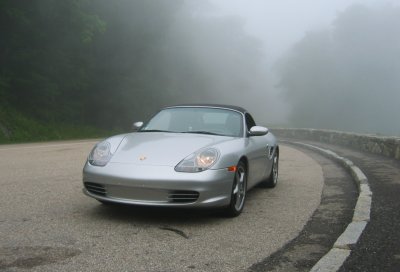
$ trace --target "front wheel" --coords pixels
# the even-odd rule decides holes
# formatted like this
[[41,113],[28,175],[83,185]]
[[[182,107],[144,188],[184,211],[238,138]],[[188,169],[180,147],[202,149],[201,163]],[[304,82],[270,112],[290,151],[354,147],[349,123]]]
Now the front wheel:
[[236,170],[231,193],[231,200],[229,205],[226,209],[225,214],[230,217],[235,217],[239,215],[243,211],[246,196],[247,184],[247,172],[245,164],[243,162],[239,162]]
[[265,187],[269,188],[273,188],[277,185],[278,179],[279,161],[279,156],[277,152],[275,152],[273,159],[271,172],[269,176],[262,184]]

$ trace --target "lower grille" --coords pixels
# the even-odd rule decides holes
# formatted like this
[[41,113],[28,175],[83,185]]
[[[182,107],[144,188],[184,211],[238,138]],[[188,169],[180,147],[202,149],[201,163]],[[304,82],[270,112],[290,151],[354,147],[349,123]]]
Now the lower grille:
[[106,192],[107,193],[105,188],[104,185],[90,182],[85,182],[84,185],[87,190],[91,193],[93,194],[102,196],[106,196]]
[[169,202],[176,203],[189,203],[197,201],[197,200],[199,197],[199,192],[193,191],[171,191],[170,193],[169,191],[168,198]]

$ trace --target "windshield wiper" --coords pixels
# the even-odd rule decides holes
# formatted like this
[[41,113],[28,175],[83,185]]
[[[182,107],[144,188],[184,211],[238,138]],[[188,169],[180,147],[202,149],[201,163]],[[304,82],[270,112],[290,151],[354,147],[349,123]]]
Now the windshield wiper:
[[159,130],[155,129],[151,129],[149,130],[141,130],[138,132],[164,132],[169,133],[173,131]]
[[225,135],[212,132],[206,131],[186,131],[181,133],[188,133],[199,134],[214,135],[221,136],[225,136]]

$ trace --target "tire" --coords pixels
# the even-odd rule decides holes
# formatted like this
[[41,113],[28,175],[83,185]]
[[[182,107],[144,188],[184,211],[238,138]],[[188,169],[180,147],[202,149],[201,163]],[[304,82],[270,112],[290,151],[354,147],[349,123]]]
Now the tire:
[[225,209],[225,215],[229,217],[235,217],[241,214],[243,210],[245,202],[246,197],[247,183],[247,171],[246,166],[241,160],[237,166],[237,170],[236,170],[231,193],[231,198],[229,206]]
[[276,151],[273,158],[273,162],[270,175],[269,176],[262,184],[262,186],[268,188],[275,188],[278,182],[279,166],[279,156],[277,152]]

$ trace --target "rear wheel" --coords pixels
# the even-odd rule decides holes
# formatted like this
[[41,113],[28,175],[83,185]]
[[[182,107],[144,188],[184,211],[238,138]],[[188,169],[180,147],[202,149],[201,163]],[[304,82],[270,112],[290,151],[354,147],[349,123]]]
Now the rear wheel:
[[279,164],[279,156],[277,152],[275,152],[273,159],[272,165],[271,172],[269,176],[262,184],[265,187],[270,188],[274,188],[277,184],[278,180]]
[[242,211],[243,210],[246,196],[247,182],[247,172],[245,164],[241,161],[237,164],[237,169],[235,173],[235,176],[232,188],[231,196],[231,200],[229,205],[226,209],[225,214],[230,217],[235,217],[239,215]]

